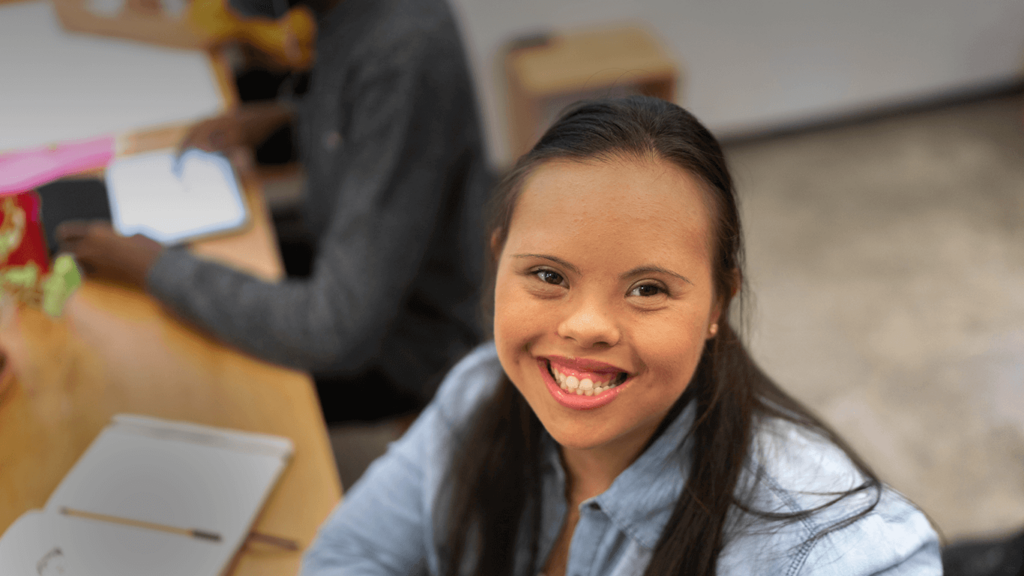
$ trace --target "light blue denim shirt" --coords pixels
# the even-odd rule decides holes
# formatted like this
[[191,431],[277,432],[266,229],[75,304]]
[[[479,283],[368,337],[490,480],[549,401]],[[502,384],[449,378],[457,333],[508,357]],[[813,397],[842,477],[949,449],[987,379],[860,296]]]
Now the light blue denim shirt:
[[[501,370],[493,344],[482,345],[451,370],[434,400],[407,433],[370,467],[328,519],[304,559],[303,576],[367,574],[438,574],[440,569],[433,523],[436,497],[444,481],[457,433],[476,407],[495,390]],[[780,575],[942,575],[938,539],[924,515],[896,492],[885,487],[875,508],[863,517],[820,538],[811,538],[822,529],[862,511],[879,494],[865,490],[795,522],[776,524],[737,512],[731,515],[725,545],[717,565],[719,576]],[[686,437],[695,417],[693,405],[683,411],[658,439],[601,494],[580,504],[580,517],[571,542],[566,575],[642,575],[688,474],[690,455]],[[828,494],[858,485],[862,478],[841,450],[820,437],[788,422],[773,420],[760,423],[741,485],[747,484],[760,472],[760,484],[752,500],[757,510],[786,513],[810,509],[835,498]],[[541,559],[549,553],[566,515],[565,478],[554,440],[545,435],[545,459],[543,464]]]

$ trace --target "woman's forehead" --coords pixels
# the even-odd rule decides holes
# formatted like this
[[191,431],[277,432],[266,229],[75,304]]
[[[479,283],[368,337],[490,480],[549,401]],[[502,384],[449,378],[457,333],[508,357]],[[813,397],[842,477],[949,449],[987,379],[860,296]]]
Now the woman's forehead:
[[605,160],[573,161],[563,160],[549,161],[535,169],[525,182],[510,223],[509,240],[528,243],[533,248],[563,244],[570,239],[582,239],[594,246],[605,243],[615,244],[630,243],[637,247],[675,246],[706,255],[710,225],[703,185],[693,175],[672,163],[657,159],[634,159],[613,158]]
[[679,226],[707,231],[710,219],[706,205],[704,188],[700,180],[687,171],[669,162],[656,158],[634,159],[613,157],[599,160],[555,160],[546,162],[535,169],[526,180],[513,214],[512,227],[516,225],[517,216],[529,216],[531,220],[541,219],[545,220],[558,219],[566,223],[583,220],[592,224],[637,225],[659,221],[674,222]]

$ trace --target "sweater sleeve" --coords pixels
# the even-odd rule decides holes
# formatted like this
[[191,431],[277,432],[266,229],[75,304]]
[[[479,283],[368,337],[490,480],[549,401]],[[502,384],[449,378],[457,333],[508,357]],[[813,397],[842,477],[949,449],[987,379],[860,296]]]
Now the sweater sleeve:
[[451,189],[467,140],[459,109],[472,100],[471,91],[455,68],[436,64],[461,55],[459,45],[427,36],[391,46],[374,61],[353,74],[338,105],[344,112],[339,120],[340,143],[336,143],[332,161],[340,173],[329,223],[320,243],[312,277],[270,283],[178,250],[166,250],[146,279],[149,291],[174,311],[224,341],[270,361],[313,371],[359,370],[373,358],[390,323],[394,321],[424,256]]

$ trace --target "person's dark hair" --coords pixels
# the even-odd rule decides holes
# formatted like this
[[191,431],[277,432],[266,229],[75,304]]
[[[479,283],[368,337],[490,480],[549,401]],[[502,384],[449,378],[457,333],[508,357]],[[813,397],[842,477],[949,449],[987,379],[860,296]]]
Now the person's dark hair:
[[[519,195],[527,178],[539,166],[552,160],[603,161],[618,158],[669,161],[701,180],[713,226],[712,262],[715,293],[723,305],[718,334],[707,342],[692,380],[655,435],[655,439],[690,401],[696,404],[696,420],[689,434],[693,449],[689,476],[645,572],[649,575],[676,574],[711,576],[725,543],[727,514],[734,507],[772,521],[794,521],[856,493],[874,490],[876,504],[881,493],[879,480],[842,440],[775,384],[754,363],[729,321],[729,307],[735,293],[743,300],[743,239],[734,187],[721,148],[711,133],[686,111],[674,104],[647,97],[635,97],[580,103],[565,113],[497,185],[490,229],[498,247],[503,245]],[[478,409],[461,433],[462,444],[454,449],[446,490],[440,496],[436,521],[444,573],[489,575],[536,574],[542,567],[537,548],[540,531],[540,444],[543,426],[504,374],[496,394]],[[867,480],[850,491],[841,493],[819,508],[786,514],[754,510],[749,501],[759,479],[737,491],[739,479],[749,456],[755,420],[765,417],[783,418],[820,434],[843,449]],[[815,538],[848,524],[873,509],[873,503],[858,515],[820,531]]]

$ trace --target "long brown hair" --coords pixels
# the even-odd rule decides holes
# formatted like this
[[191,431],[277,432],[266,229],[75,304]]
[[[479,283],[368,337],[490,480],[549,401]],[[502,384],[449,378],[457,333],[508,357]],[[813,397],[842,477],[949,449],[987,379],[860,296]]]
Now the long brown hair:
[[[726,518],[732,507],[777,522],[794,521],[860,491],[875,490],[874,504],[881,494],[879,480],[840,438],[770,380],[755,364],[729,321],[733,295],[739,293],[737,317],[742,319],[743,241],[735,190],[721,148],[711,133],[684,109],[657,99],[637,96],[621,99],[585,102],[566,112],[500,182],[495,195],[490,228],[498,246],[503,245],[518,198],[527,177],[541,164],[556,159],[587,160],[617,157],[656,158],[676,164],[702,181],[714,232],[711,246],[715,293],[724,305],[717,336],[707,341],[691,383],[666,417],[654,438],[691,402],[695,403],[697,417],[688,437],[692,439],[692,463],[687,480],[645,572],[649,575],[675,574],[714,576],[717,559],[727,539]],[[540,449],[543,427],[529,406],[504,374],[495,395],[479,408],[461,432],[462,444],[454,448],[446,489],[439,496],[435,525],[444,573],[490,575],[535,574],[544,563],[539,557],[540,509]],[[761,476],[737,489],[749,455],[755,423],[761,417],[783,418],[820,434],[844,450],[866,481],[815,509],[787,515],[754,510],[750,502]],[[873,503],[856,516],[815,534],[813,539],[852,522],[872,509]]]

